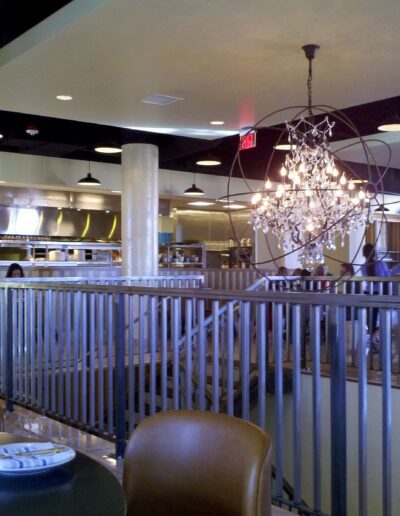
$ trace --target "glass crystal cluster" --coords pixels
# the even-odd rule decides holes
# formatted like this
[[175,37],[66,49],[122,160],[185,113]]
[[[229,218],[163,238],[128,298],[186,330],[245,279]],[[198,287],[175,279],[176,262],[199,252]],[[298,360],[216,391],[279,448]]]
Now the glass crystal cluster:
[[278,239],[278,246],[286,252],[299,251],[299,261],[304,268],[311,268],[316,264],[324,262],[324,249],[334,250],[339,242],[343,247],[345,235],[366,224],[368,220],[368,191],[362,187],[358,189],[352,180],[336,168],[334,158],[330,149],[329,142],[334,124],[326,116],[320,123],[302,118],[294,124],[285,123],[291,148],[280,171],[281,180],[275,190],[271,181],[267,177],[264,189],[257,192],[253,196],[250,222],[255,230],[261,229],[267,234],[270,230]]

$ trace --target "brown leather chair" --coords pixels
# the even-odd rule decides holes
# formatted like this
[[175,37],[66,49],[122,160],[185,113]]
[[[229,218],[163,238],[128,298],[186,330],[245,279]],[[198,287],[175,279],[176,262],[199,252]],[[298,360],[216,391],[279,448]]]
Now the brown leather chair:
[[271,514],[271,439],[258,427],[235,417],[207,412],[183,410],[159,413],[144,420],[136,429],[129,440],[125,454],[123,477],[123,488],[127,496],[127,516],[262,516]]

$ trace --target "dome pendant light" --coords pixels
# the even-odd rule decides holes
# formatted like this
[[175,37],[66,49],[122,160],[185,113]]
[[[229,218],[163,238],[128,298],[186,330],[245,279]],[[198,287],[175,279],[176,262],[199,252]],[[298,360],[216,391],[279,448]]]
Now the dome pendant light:
[[184,195],[189,196],[195,197],[202,196],[204,195],[204,191],[197,187],[195,183],[195,174],[193,174],[193,182],[192,186],[188,188],[184,191]]
[[78,181],[78,185],[83,186],[100,186],[101,184],[100,180],[96,178],[92,177],[91,173],[90,172],[90,160],[88,163],[88,174],[83,178],[82,178]]

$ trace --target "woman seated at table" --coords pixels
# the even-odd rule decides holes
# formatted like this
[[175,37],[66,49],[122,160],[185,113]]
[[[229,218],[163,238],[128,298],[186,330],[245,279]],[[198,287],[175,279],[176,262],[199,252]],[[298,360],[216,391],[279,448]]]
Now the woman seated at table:
[[24,272],[21,266],[17,263],[11,263],[9,267],[6,274],[6,278],[20,278],[24,277]]

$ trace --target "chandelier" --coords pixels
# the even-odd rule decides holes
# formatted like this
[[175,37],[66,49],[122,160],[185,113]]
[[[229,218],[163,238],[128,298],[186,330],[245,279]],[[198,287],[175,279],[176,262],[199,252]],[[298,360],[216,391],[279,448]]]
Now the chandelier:
[[253,195],[250,222],[255,230],[261,230],[265,233],[271,232],[278,240],[278,245],[286,254],[299,250],[298,260],[305,269],[324,262],[324,248],[334,250],[338,242],[343,246],[345,237],[352,231],[364,226],[368,223],[370,193],[366,187],[357,188],[353,180],[337,168],[329,143],[334,125],[327,116],[321,121],[315,121],[312,109],[312,63],[319,46],[306,44],[303,48],[309,62],[307,88],[308,96],[307,117],[302,117],[296,121],[286,122],[286,128],[290,149],[280,170],[280,181],[275,188],[270,178],[266,177],[264,188]]

